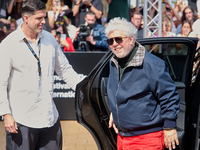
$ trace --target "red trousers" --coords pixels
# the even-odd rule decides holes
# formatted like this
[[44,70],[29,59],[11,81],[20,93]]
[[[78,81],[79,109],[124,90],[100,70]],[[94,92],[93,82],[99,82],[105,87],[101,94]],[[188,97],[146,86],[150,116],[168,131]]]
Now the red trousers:
[[163,131],[157,131],[159,132],[155,132],[142,135],[137,136],[125,137],[118,134],[117,140],[117,144],[118,150],[164,150],[165,148],[164,139],[164,135]]

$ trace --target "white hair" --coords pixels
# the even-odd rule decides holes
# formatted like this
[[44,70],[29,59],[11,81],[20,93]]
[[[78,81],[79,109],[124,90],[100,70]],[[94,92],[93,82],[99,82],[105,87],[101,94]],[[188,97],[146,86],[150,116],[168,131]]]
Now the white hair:
[[107,37],[109,37],[109,33],[115,30],[121,30],[125,36],[126,35],[128,37],[133,36],[135,40],[136,36],[137,30],[135,26],[130,22],[127,19],[123,18],[117,17],[112,19],[111,19],[108,24],[105,30],[105,33]]

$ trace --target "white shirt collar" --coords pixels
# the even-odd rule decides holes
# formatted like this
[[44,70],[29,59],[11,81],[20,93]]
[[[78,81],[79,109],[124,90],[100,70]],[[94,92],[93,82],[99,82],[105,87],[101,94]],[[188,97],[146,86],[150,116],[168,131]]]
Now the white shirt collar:
[[[31,40],[25,36],[22,30],[22,25],[21,23],[20,27],[17,28],[17,30],[19,37],[19,41],[23,41],[24,37],[25,38],[30,42],[31,42]],[[38,33],[37,36],[37,40],[36,40],[38,43],[39,39],[41,39],[43,36],[43,29],[42,32]]]

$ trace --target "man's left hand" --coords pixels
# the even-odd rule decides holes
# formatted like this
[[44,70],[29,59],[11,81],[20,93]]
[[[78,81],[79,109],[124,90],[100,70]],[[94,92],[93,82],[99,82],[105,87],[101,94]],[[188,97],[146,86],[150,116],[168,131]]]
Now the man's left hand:
[[166,148],[169,148],[169,150],[172,150],[172,148],[175,149],[177,144],[178,146],[179,144],[179,143],[176,129],[164,129],[164,140]]

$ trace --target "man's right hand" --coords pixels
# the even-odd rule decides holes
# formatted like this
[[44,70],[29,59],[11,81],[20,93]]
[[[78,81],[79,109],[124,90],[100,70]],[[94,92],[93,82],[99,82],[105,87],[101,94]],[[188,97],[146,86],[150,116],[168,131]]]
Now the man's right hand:
[[118,130],[115,125],[113,121],[113,117],[111,112],[109,122],[109,128],[113,127],[116,133],[118,134]]
[[4,124],[7,131],[11,133],[18,133],[17,129],[18,130],[17,124],[12,115],[10,114],[5,114],[7,115],[3,115],[4,120]]

